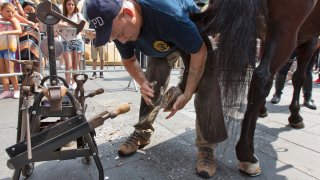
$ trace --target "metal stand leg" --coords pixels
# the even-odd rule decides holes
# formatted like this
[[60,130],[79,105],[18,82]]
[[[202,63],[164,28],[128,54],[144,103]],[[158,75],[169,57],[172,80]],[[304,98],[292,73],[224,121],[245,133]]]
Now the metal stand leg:
[[94,143],[94,139],[92,135],[90,133],[85,136],[85,137],[88,143],[88,145],[92,153],[93,158],[95,162],[99,172],[99,180],[104,180],[104,172],[103,167],[98,154],[98,150]]
[[138,91],[138,89],[135,81],[130,75],[130,79],[128,85],[125,89],[131,88],[130,87],[131,83],[133,83],[134,89],[137,93]]
[[13,180],[19,180],[20,179],[21,169],[17,169],[19,170],[15,169],[14,172],[12,179]]

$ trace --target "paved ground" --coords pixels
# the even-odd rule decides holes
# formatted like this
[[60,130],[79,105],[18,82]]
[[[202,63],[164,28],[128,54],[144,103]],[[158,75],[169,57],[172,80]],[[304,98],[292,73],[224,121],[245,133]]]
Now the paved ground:
[[[126,158],[118,157],[117,148],[133,130],[132,125],[137,122],[140,95],[131,88],[124,90],[128,84],[128,76],[125,71],[118,72],[107,72],[104,79],[89,80],[85,86],[87,93],[102,86],[106,92],[101,95],[88,100],[87,118],[91,117],[104,109],[111,109],[124,102],[131,102],[131,111],[112,120],[106,121],[104,125],[96,129],[97,135],[96,139],[100,153],[100,158],[104,166],[105,179],[200,179],[195,173],[196,151],[194,144],[195,132],[194,121],[195,115],[192,101],[172,119],[164,120],[166,113],[160,113],[155,124],[156,130],[151,139],[151,144],[134,155]],[[310,110],[303,106],[301,108],[301,113],[307,126],[301,130],[295,130],[287,126],[287,119],[289,114],[288,107],[292,93],[291,83],[287,83],[281,102],[277,105],[267,104],[269,111],[269,116],[263,119],[259,119],[255,135],[255,153],[259,158],[263,171],[262,175],[252,179],[268,179],[272,180],[293,179],[320,179],[320,131],[319,110]],[[97,169],[94,163],[87,165],[81,164],[81,157],[74,160],[39,162],[29,180],[84,179],[82,180],[98,179]],[[0,102],[0,142],[0,179],[10,179],[12,172],[6,165],[8,158],[5,148],[15,143],[18,100],[6,99]],[[237,160],[235,156],[234,145],[240,131],[239,126],[239,121],[235,120],[229,124],[229,139],[220,145],[216,153],[218,164],[218,170],[213,179],[247,179],[237,171]],[[320,110],[320,85],[314,85],[313,96]],[[171,84],[176,84],[178,80],[178,71],[173,71]],[[268,96],[268,101],[271,99],[272,93]]]

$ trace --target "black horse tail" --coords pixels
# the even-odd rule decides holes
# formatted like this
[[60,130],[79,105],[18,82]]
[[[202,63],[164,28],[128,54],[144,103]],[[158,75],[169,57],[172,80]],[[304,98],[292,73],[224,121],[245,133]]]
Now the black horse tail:
[[246,89],[249,85],[248,80],[250,78],[248,74],[248,68],[254,66],[256,55],[257,21],[258,16],[261,9],[261,0],[212,0],[208,7],[204,12],[197,14],[193,14],[191,18],[203,31],[206,35],[220,34],[217,53],[217,64],[219,68],[220,74],[222,94],[224,107],[227,107],[227,110],[234,109],[235,104],[242,102],[245,96]]

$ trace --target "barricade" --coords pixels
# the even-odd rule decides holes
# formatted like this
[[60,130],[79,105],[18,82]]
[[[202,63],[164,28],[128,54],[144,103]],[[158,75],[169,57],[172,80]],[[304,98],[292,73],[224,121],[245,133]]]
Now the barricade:
[[[84,29],[82,32],[83,42],[84,42],[89,39],[89,44],[84,43],[84,52],[82,56],[80,61],[83,67],[76,71],[74,70],[65,71],[67,70],[58,70],[57,73],[68,73],[66,72],[74,73],[105,72],[107,72],[126,71],[122,64],[120,55],[116,48],[116,46],[112,43],[105,44],[107,52],[106,57],[107,61],[105,61],[105,68],[102,70],[90,70],[86,69],[86,65],[87,61],[89,63],[91,59],[91,54],[93,43],[92,38],[87,34],[93,33],[95,29]],[[57,30],[59,31],[60,30],[59,34],[61,35],[63,39],[71,41],[75,36],[74,32],[76,28],[61,28]],[[129,83],[128,84],[128,89],[130,86],[133,82],[134,90],[137,91],[137,87],[135,83],[132,79],[133,78],[128,78]],[[102,59],[99,56],[100,60]]]
[[[109,43],[105,45],[107,49],[107,62],[105,62],[105,66],[104,70],[90,70],[86,69],[86,63],[90,61],[91,47],[88,51],[87,47],[88,48],[94,45],[91,39],[90,44],[86,46],[85,40],[89,39],[86,34],[89,32],[94,32],[94,29],[84,29],[82,32],[82,36],[84,43],[84,52],[80,60],[80,66],[79,70],[68,70],[70,71],[62,70],[57,70],[57,73],[64,73],[68,72],[73,73],[78,73],[101,72],[107,72],[126,71],[122,64],[120,55],[114,43]],[[27,50],[28,58],[27,60],[32,60],[32,55],[35,51],[34,50],[36,49],[37,56],[40,61],[40,65],[39,69],[41,75],[43,75],[43,71],[45,64],[43,64],[42,59],[43,55],[39,47],[44,34],[40,32],[37,32],[37,43],[35,43],[30,39],[31,35],[29,34],[33,33],[32,35],[33,37],[35,31],[31,26],[22,23],[20,24],[25,31],[26,36],[23,40],[23,46],[27,46]],[[76,35],[75,32],[75,28],[61,28],[57,29],[58,33],[62,38],[68,42],[74,39]],[[148,57],[141,52],[137,51],[136,56],[142,68],[145,69],[147,66],[147,62]],[[19,67],[17,72],[8,74],[0,74],[0,77],[17,76],[21,76],[22,74],[21,69],[23,68]],[[17,51],[17,59],[21,60],[21,42],[19,41],[19,37],[17,37],[17,44],[18,42]],[[137,92],[137,87],[135,81],[130,77],[128,80],[128,88],[133,84],[134,88]],[[11,24],[8,22],[0,21],[0,24]],[[87,55],[86,52],[90,52]],[[176,68],[180,66],[178,65]]]
[[[105,45],[107,49],[107,57],[108,61],[104,63],[106,68],[103,70],[78,70],[81,72],[96,72],[125,71],[125,69],[123,66],[120,55],[114,43],[112,42]],[[90,62],[91,57],[90,56],[91,53],[91,46],[95,46],[93,44],[92,38],[93,39],[90,34],[94,33],[96,31],[93,29],[85,29],[82,31],[83,35],[83,39],[90,39],[90,41],[89,45],[85,46],[85,52],[89,52],[90,52],[90,53],[84,55],[84,61],[86,62]],[[138,51],[135,51],[137,59],[139,62],[141,67],[145,70],[147,66],[148,58],[147,56],[142,53]],[[132,83],[133,85],[135,90],[137,91],[137,87],[135,81],[130,77],[128,80],[128,88],[127,86],[128,89]],[[181,62],[177,62],[177,64],[174,68],[180,68],[181,66]],[[68,71],[63,71],[59,70],[58,73],[63,73]],[[90,48],[89,51],[86,51],[86,47]],[[76,71],[69,71],[72,72],[78,72]]]
[[[105,64],[106,68],[105,70],[87,70],[85,65],[91,58],[90,56],[91,52],[91,48],[90,47],[94,45],[92,44],[92,40],[90,40],[90,44],[85,43],[84,48],[84,53],[80,61],[82,62],[83,66],[78,70],[80,71],[72,71],[74,70],[68,71],[62,70],[58,70],[58,73],[73,72],[79,72],[83,73],[88,72],[104,72],[112,70],[111,66],[113,66],[113,71],[117,71],[120,70],[124,71],[125,70],[123,66],[121,61],[120,56],[114,44],[110,43],[105,45],[107,49],[107,57],[108,61],[106,65]],[[60,30],[59,34],[61,35],[63,39],[70,41],[70,40],[74,40],[74,34],[75,28],[62,28],[58,29]],[[82,32],[83,41],[85,42],[86,39],[89,39],[86,34],[89,32],[94,32],[94,30],[92,29],[84,29]],[[119,68],[115,67],[119,66]],[[90,48],[90,49],[88,49],[86,48]],[[112,61],[109,60],[113,59],[112,60]]]
[[[16,55],[16,59],[17,59],[21,60],[22,54],[21,55],[21,50],[26,50],[27,52],[28,59],[25,60],[35,60],[31,57],[36,57],[40,60],[42,59],[42,55],[39,46],[41,42],[41,33],[37,31],[29,25],[22,23],[20,23],[23,33],[21,36],[16,35],[17,46]],[[15,73],[4,74],[0,74],[0,77],[19,76],[23,75],[22,74],[21,69],[22,71],[21,64],[19,68],[15,68]],[[2,25],[9,25],[12,23],[8,22],[0,21],[1,26]],[[41,60],[40,62],[40,73],[42,74],[43,65]],[[4,42],[0,42],[3,43],[8,43],[8,41]],[[6,30],[8,30],[8,26],[6,26]],[[3,36],[7,36],[9,35],[5,35]]]

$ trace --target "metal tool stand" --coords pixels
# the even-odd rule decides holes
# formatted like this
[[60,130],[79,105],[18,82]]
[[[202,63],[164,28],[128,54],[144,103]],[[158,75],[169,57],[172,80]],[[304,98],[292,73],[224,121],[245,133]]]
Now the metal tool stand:
[[[21,65],[23,74],[20,89],[19,105],[18,112],[17,137],[16,141],[17,143],[24,139],[30,138],[30,131],[27,131],[27,129],[30,129],[29,112],[29,106],[30,108],[32,102],[35,95],[39,93],[39,88],[38,88],[42,78],[41,74],[37,73],[36,71],[39,64],[39,61],[29,60],[10,60],[14,62]],[[23,176],[28,177],[33,171],[34,167],[34,163],[30,163],[22,168],[21,171]]]
[[[43,87],[42,91],[35,92],[27,82],[23,84],[19,106],[19,110],[17,144],[7,148],[6,151],[11,158],[7,161],[7,166],[14,171],[13,179],[18,180],[21,173],[27,177],[32,174],[34,166],[34,162],[54,160],[59,160],[74,159],[78,157],[84,157],[85,162],[89,164],[90,158],[88,157],[92,156],[99,172],[99,179],[104,180],[104,173],[102,165],[98,155],[98,150],[97,145],[93,137],[95,128],[103,124],[104,120],[115,117],[119,114],[124,113],[130,109],[126,107],[110,113],[106,111],[93,118],[88,122],[84,116],[85,110],[85,106],[84,101],[86,97],[91,97],[104,92],[100,90],[85,96],[83,86],[84,80],[77,80],[78,88],[75,95],[68,91],[64,92],[66,98],[62,98],[63,88],[65,91],[69,84],[62,78],[57,76],[55,56],[55,47],[53,25],[62,19],[66,21],[71,21],[60,14],[60,10],[47,0],[38,5],[37,15],[40,20],[47,24],[48,49],[49,55],[50,75],[41,81],[40,85],[33,84],[34,87]],[[44,123],[41,121],[50,117],[60,117],[59,121],[52,123]],[[72,148],[63,146],[69,143],[76,141]],[[49,87],[43,88],[44,84],[47,80],[51,81]],[[76,24],[75,25],[80,33],[82,24],[84,23]],[[30,76],[26,74],[25,79]],[[72,21],[68,24],[74,24]],[[61,81],[63,85],[59,84]]]
[[135,92],[138,92],[138,89],[135,81],[130,75],[130,77],[127,87],[126,86],[125,90],[130,88],[131,82],[133,84],[133,88]]

